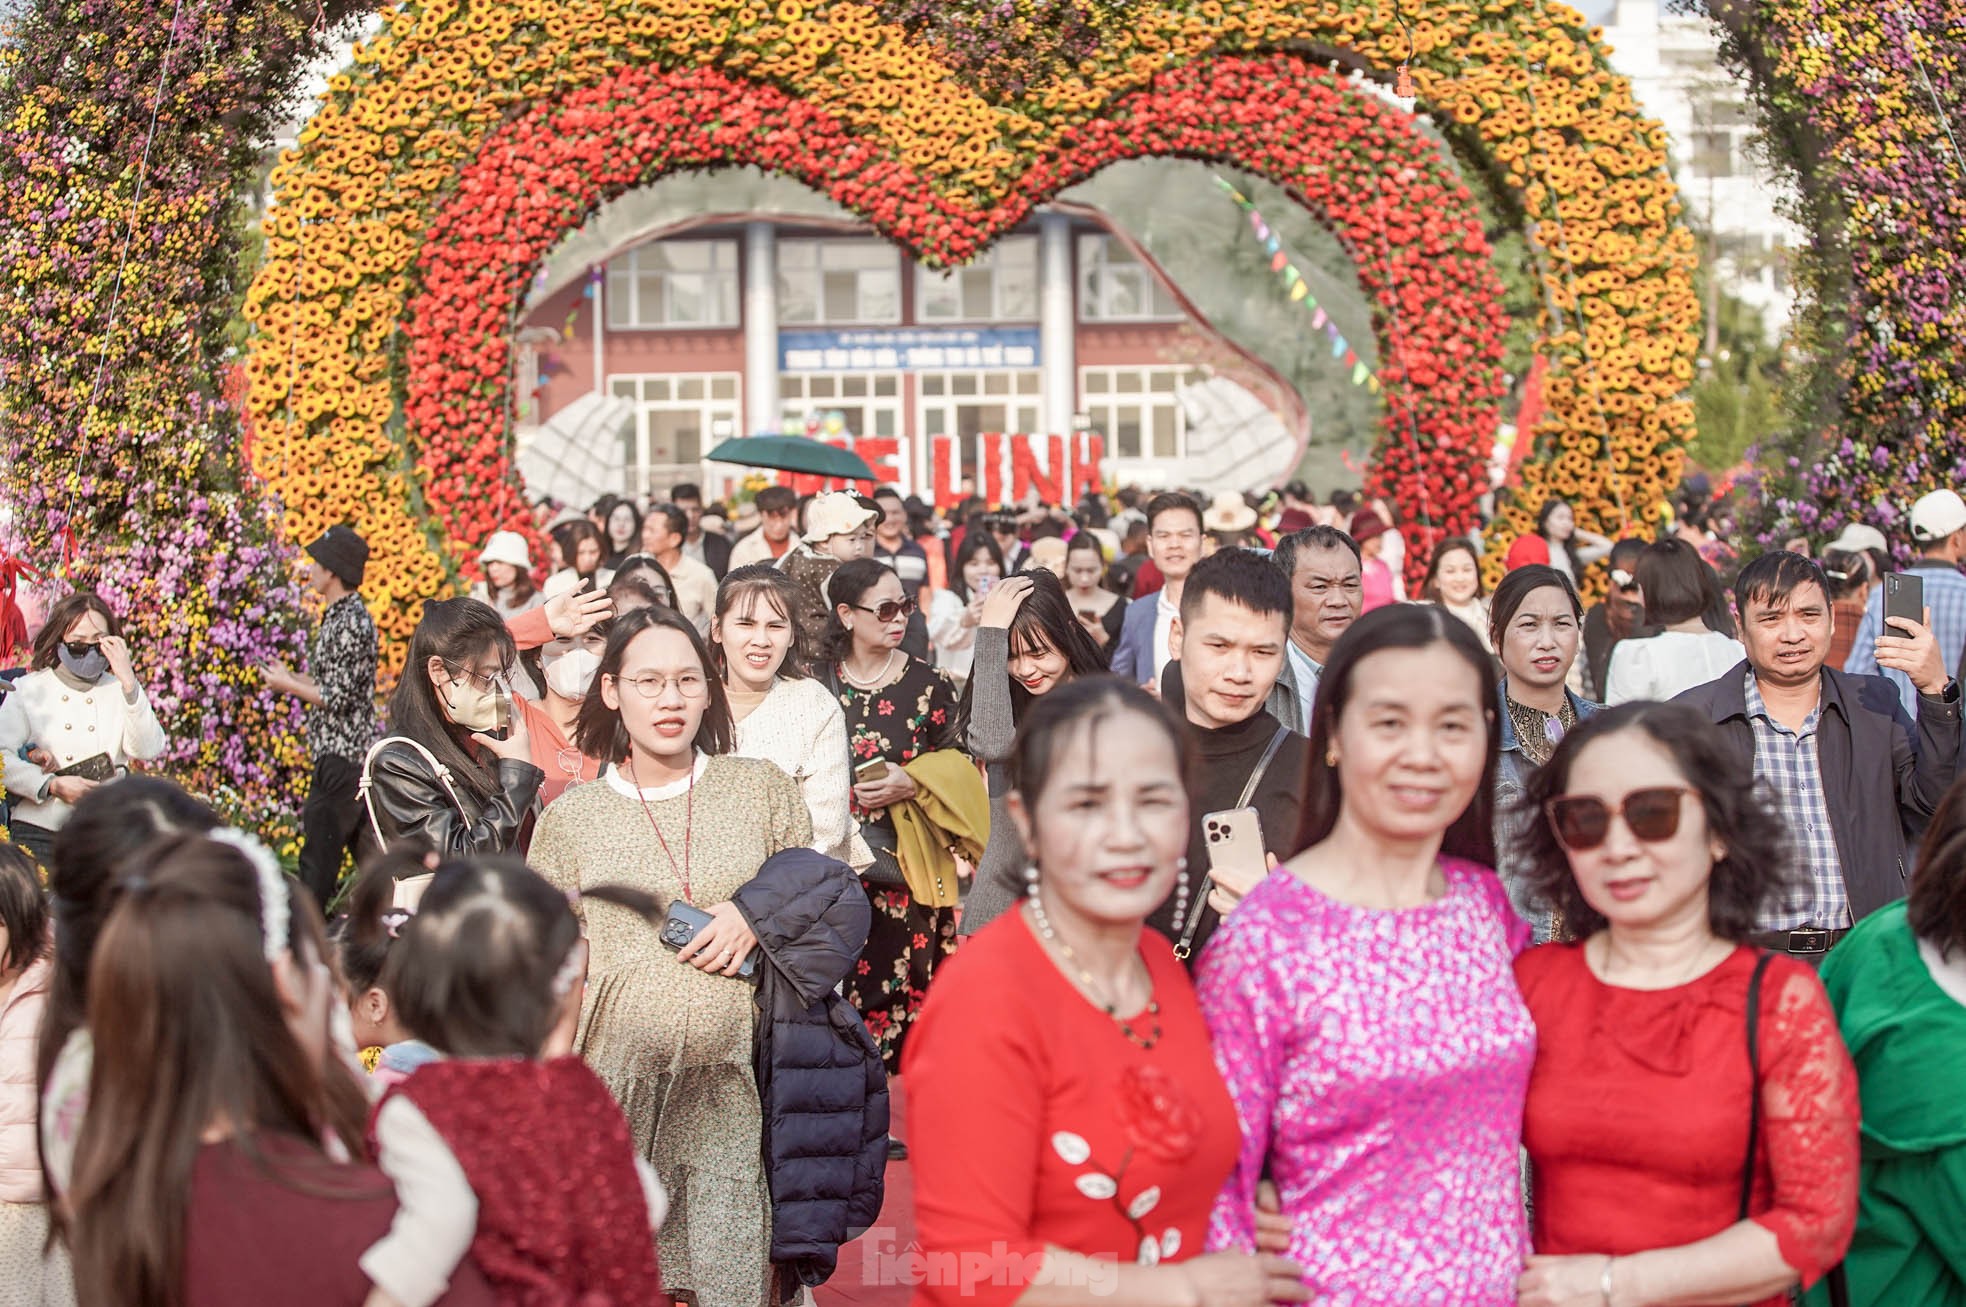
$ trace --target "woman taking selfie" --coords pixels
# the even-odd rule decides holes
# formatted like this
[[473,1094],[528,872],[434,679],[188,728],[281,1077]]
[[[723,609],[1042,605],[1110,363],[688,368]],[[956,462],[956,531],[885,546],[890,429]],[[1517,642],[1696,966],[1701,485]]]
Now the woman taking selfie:
[[1516,975],[1536,1026],[1536,1056],[1523,1125],[1534,1181],[1535,1249],[1519,1286],[1524,1307],[1552,1307],[1579,1302],[1783,1304],[1796,1284],[1811,1285],[1841,1260],[1856,1218],[1859,1151],[1857,1081],[1822,986],[1804,960],[1761,953],[1747,942],[1759,912],[1783,898],[1789,844],[1782,820],[1755,795],[1753,779],[1706,716],[1685,705],[1641,703],[1607,710],[1570,735],[1528,786],[1525,847],[1531,891],[1560,911],[1579,942],[1536,949],[1517,960]]
[[898,862],[899,834],[889,806],[916,796],[918,786],[905,767],[925,754],[961,748],[956,699],[943,675],[899,649],[913,607],[895,571],[875,559],[841,563],[827,587],[833,608],[825,643],[833,661],[830,670],[844,712],[855,771],[853,806],[874,861],[864,874],[874,914],[859,973],[847,979],[847,993],[879,1044],[890,1073],[897,1071],[907,1026],[918,1009],[937,965],[952,947],[955,928],[954,896],[947,904],[920,903],[909,888]]
[[1127,601],[1102,585],[1108,562],[1098,540],[1090,531],[1080,531],[1068,542],[1064,571],[1067,598],[1072,612],[1101,650],[1110,650],[1118,639],[1122,628]]
[[1067,593],[1050,573],[1034,570],[1001,582],[985,601],[978,630],[975,672],[964,692],[961,715],[968,752],[986,765],[991,801],[991,836],[963,914],[962,933],[971,935],[1013,907],[1024,892],[1023,875],[1029,861],[1017,827],[1009,815],[1010,782],[1007,765],[1019,722],[1035,700],[1074,680],[1107,671],[1107,657],[1072,611]]
[[814,848],[858,870],[872,861],[850,809],[852,780],[844,717],[839,702],[824,684],[804,674],[794,651],[804,643],[797,585],[778,568],[761,562],[732,570],[719,586],[711,633],[711,654],[719,669],[735,724],[735,754],[772,762],[798,782],[812,821]]
[[1572,692],[1566,685],[1579,651],[1582,611],[1575,591],[1564,574],[1544,565],[1526,565],[1507,574],[1497,588],[1490,605],[1491,639],[1504,671],[1498,687],[1500,751],[1495,790],[1497,867],[1518,911],[1531,920],[1539,943],[1560,930],[1561,921],[1530,903],[1517,850],[1522,823],[1517,802],[1535,771],[1547,762],[1564,736],[1600,708]]
[[[132,665],[131,651],[116,617],[101,598],[89,591],[76,591],[56,601],[33,645],[30,672],[17,678],[0,709],[0,754],[4,754],[4,786],[14,805],[9,825],[12,839],[45,866],[51,861],[54,836],[83,796],[127,770],[127,763],[157,758],[166,748],[166,737]],[[46,766],[22,756],[37,749]]]
[[[372,1289],[359,1259],[388,1229],[398,1206],[391,1183],[374,1167],[345,1160],[365,1155],[366,1098],[330,1038],[334,980],[313,899],[281,873],[271,854],[248,835],[223,830],[213,836],[177,835],[150,846],[103,931],[90,978],[88,1020],[97,1037],[92,1096],[77,1142],[70,1233],[79,1302],[96,1307],[361,1307]],[[444,1304],[490,1304],[494,1299],[474,1264],[466,1262],[453,1277]]]
[[1210,1248],[1253,1250],[1256,1184],[1268,1172],[1276,1181],[1293,1230],[1289,1248],[1323,1301],[1512,1305],[1525,1251],[1517,1144],[1535,1037],[1511,970],[1529,935],[1489,866],[1495,741],[1488,657],[1466,625],[1430,605],[1398,605],[1367,613],[1339,639],[1320,681],[1310,739],[1312,757],[1301,852],[1256,886],[1220,927],[1202,956],[1197,989],[1242,1127],[1241,1155],[1211,1219]]
[[[367,769],[370,805],[384,843],[416,838],[442,854],[507,852],[519,849],[546,774],[533,763],[526,719],[513,710],[509,676],[517,658],[513,638],[494,609],[473,599],[429,600],[412,638],[404,672],[389,704],[389,730],[398,739],[377,749]],[[449,776],[433,768],[425,750]]]
[[947,588],[933,591],[927,625],[937,667],[957,686],[964,684],[971,673],[977,629],[985,596],[1005,575],[1001,552],[988,532],[973,532],[966,535],[957,549]]
[[978,1268],[967,1276],[929,1279],[915,1303],[1073,1307],[1104,1302],[1236,1307],[1311,1300],[1296,1264],[1249,1250],[1202,1255],[1211,1202],[1236,1163],[1236,1112],[1210,1059],[1209,1036],[1186,975],[1167,941],[1143,924],[1176,886],[1189,833],[1181,727],[1144,692],[1113,677],[1079,679],[1031,705],[1008,765],[1014,784],[1009,810],[1032,857],[1025,901],[965,944],[930,993],[905,1058],[909,1136],[916,1141],[916,1230],[930,1264]]
[[773,763],[732,755],[728,700],[694,625],[672,609],[650,608],[616,620],[580,719],[578,741],[583,753],[611,763],[602,780],[573,790],[544,813],[530,851],[529,864],[570,896],[600,885],[622,886],[707,913],[711,921],[673,952],[638,914],[605,903],[576,904],[591,943],[587,988],[577,1049],[623,1105],[638,1153],[655,1167],[672,1205],[659,1242],[665,1284],[701,1307],[763,1307],[770,1293],[769,1210],[762,1153],[763,1123],[753,1064],[756,990],[740,975],[758,941],[731,898],[773,853],[811,845],[811,820],[797,784]]

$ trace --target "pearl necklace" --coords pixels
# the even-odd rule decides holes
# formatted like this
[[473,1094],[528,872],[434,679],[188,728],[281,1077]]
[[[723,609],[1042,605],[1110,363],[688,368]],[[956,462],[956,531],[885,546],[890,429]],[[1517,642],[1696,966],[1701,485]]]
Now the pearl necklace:
[[1152,1024],[1145,1036],[1135,1030],[1133,1023],[1139,1016],[1129,1019],[1120,1018],[1117,1013],[1117,1003],[1099,998],[1101,987],[1079,960],[1074,950],[1056,932],[1044,910],[1040,896],[1033,894],[1028,899],[1032,916],[1042,938],[1052,946],[1075,972],[1083,989],[1118,1026],[1123,1036],[1140,1048],[1151,1051],[1162,1037],[1159,1003],[1151,994],[1143,1014]]
[[877,674],[870,680],[863,680],[855,676],[849,669],[847,662],[843,659],[839,665],[841,676],[850,684],[861,689],[871,691],[881,688],[893,670],[896,659],[902,656],[899,649],[892,651],[881,672]]

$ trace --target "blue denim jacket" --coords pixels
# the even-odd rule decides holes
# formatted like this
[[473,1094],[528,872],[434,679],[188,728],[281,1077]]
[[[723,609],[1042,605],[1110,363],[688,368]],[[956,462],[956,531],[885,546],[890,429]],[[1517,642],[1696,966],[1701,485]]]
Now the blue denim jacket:
[[[1524,870],[1517,850],[1526,819],[1514,810],[1534,769],[1524,755],[1507,704],[1507,676],[1498,679],[1496,704],[1499,738],[1499,753],[1495,798],[1495,838],[1498,865],[1497,870],[1518,913],[1531,923],[1538,943],[1547,941],[1551,934],[1549,914],[1530,904],[1523,882]],[[1601,710],[1602,705],[1585,700],[1566,690],[1569,703],[1579,722]]]

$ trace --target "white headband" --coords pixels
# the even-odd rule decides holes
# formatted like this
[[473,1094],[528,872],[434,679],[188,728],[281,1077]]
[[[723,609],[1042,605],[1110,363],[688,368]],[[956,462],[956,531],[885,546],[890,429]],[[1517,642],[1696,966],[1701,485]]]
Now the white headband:
[[269,964],[289,950],[290,906],[287,880],[271,850],[255,836],[235,828],[225,827],[210,831],[210,838],[240,850],[254,868],[258,880],[264,953]]

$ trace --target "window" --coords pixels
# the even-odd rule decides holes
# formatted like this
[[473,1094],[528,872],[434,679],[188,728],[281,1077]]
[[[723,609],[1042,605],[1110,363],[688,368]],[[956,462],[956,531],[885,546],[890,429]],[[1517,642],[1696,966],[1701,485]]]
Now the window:
[[1091,428],[1105,436],[1105,454],[1115,458],[1177,458],[1185,456],[1185,411],[1180,402],[1180,390],[1203,379],[1200,371],[1178,368],[1089,368],[1081,370],[1082,411],[1089,417]]
[[737,270],[739,253],[735,241],[676,241],[651,242],[614,258],[608,265],[606,293],[607,322],[610,329],[642,329],[672,327],[734,327],[739,325]]
[[1692,149],[1691,168],[1696,175],[1715,177],[1728,177],[1734,174],[1733,150],[1734,146],[1734,134],[1727,131],[1695,131],[1689,135]]
[[921,322],[1032,321],[1038,317],[1038,239],[1033,236],[1011,236],[965,267],[942,273],[919,267],[917,317]]
[[835,412],[841,414],[846,431],[856,437],[898,437],[902,429],[903,414],[900,373],[796,373],[780,375],[781,417],[793,423],[810,422]]
[[1078,238],[1079,284],[1079,316],[1081,321],[1138,321],[1179,319],[1184,315],[1178,303],[1152,270],[1113,236],[1087,234]]
[[735,373],[610,376],[609,391],[636,406],[636,420],[624,435],[625,492],[637,496],[654,494],[675,481],[697,479],[696,465],[716,443],[741,433],[740,377]]
[[923,437],[946,435],[960,437],[955,447],[961,476],[978,476],[974,437],[982,433],[1047,434],[1042,430],[1041,373],[1037,371],[927,372],[918,375],[920,424]]
[[778,245],[779,316],[785,324],[840,324],[863,323],[892,324],[900,322],[900,254],[884,242],[868,240],[781,240]]

